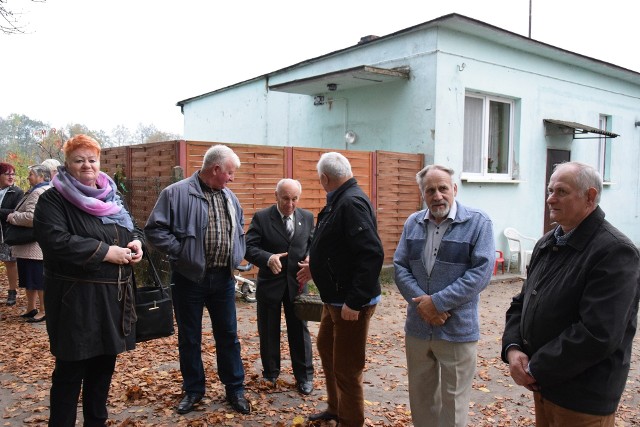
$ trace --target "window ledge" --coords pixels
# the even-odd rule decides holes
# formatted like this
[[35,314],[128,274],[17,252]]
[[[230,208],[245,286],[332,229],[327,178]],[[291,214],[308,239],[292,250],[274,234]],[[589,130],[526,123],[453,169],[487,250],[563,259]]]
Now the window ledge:
[[603,181],[603,186],[606,186],[604,187],[608,186],[615,185],[615,183],[611,181]]
[[500,178],[476,177],[463,176],[459,179],[464,182],[475,183],[484,183],[507,184],[518,184],[526,181],[512,179]]

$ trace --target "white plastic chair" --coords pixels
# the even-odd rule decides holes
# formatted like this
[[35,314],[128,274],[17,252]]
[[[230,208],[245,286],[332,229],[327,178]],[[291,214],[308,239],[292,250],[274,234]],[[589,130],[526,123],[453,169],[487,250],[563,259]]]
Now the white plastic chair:
[[532,237],[525,236],[520,233],[514,228],[509,227],[504,230],[504,234],[507,240],[509,253],[507,264],[507,270],[509,273],[511,262],[514,258],[517,258],[519,267],[518,273],[524,274],[531,257],[532,249],[526,249],[523,243],[525,241],[530,241],[534,244],[538,240]]

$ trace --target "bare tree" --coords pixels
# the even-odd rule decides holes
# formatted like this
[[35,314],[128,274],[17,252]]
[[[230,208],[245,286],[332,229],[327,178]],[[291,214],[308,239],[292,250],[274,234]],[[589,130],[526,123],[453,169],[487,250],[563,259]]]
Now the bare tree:
[[[22,14],[21,12],[16,12],[8,7],[9,0],[0,0],[0,32],[6,34],[13,34],[24,33],[24,28],[19,21],[18,16]],[[45,3],[47,0],[29,0],[35,3]]]

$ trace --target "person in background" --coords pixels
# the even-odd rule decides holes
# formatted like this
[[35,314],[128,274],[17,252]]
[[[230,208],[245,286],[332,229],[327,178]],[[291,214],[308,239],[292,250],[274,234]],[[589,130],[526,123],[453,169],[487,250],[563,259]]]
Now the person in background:
[[284,310],[291,361],[298,391],[304,395],[310,395],[313,389],[313,367],[311,338],[306,321],[298,319],[294,312],[293,300],[298,294],[307,292],[306,283],[298,284],[297,275],[299,268],[298,263],[306,259],[313,231],[314,217],[311,212],[296,207],[302,191],[300,182],[292,179],[282,179],[277,184],[275,192],[276,204],[255,213],[246,236],[247,251],[245,257],[250,262],[259,267],[257,282],[257,316],[263,374],[266,381],[275,384],[280,372],[281,306]]
[[[40,322],[45,320],[46,314],[44,303],[44,285],[42,251],[36,241],[12,247],[12,256],[16,258],[19,277],[19,286],[25,289],[27,304],[26,311],[19,315],[29,322]],[[7,216],[7,223],[18,226],[32,228],[35,207],[40,195],[50,187],[50,173],[49,169],[41,165],[30,166],[28,180],[31,186],[17,206],[15,210]],[[40,311],[37,307],[36,299],[39,303]]]
[[317,339],[317,345],[326,379],[327,397],[327,410],[308,416],[309,421],[337,420],[341,427],[361,427],[364,423],[364,405],[363,374],[366,358],[366,344],[370,320],[381,297],[379,277],[384,257],[383,247],[377,232],[377,224],[372,204],[353,176],[350,163],[346,157],[336,152],[323,153],[317,164],[317,171],[320,182],[327,195],[327,204],[319,214],[311,245],[308,264],[303,262],[297,279],[303,281],[308,278],[309,270],[324,303]]
[[61,162],[56,159],[51,158],[44,160],[41,164],[41,165],[46,167],[50,170],[51,178],[52,179],[54,178],[58,171],[58,167],[61,166]]
[[100,144],[88,135],[79,134],[66,141],[63,147],[65,161],[52,182],[52,188],[42,193],[36,205],[33,222],[35,237],[42,250],[44,263],[46,323],[51,353],[56,357],[50,393],[50,408],[49,427],[75,427],[79,397],[81,390],[84,426],[105,426],[108,418],[107,400],[118,353],[135,348],[135,315],[132,273],[132,265],[142,260],[142,231],[137,229],[117,193],[114,182],[100,168]]
[[405,326],[405,340],[411,413],[414,427],[466,426],[473,379],[476,367],[477,345],[480,335],[478,306],[480,293],[489,284],[495,260],[495,247],[492,222],[482,211],[468,207],[456,201],[457,186],[453,181],[454,170],[440,165],[428,165],[416,174],[416,180],[427,208],[411,214],[406,221],[394,256],[395,282],[400,292],[408,304]]
[[168,255],[172,271],[172,296],[178,331],[180,366],[185,394],[176,409],[179,414],[185,414],[193,410],[205,394],[205,372],[202,360],[202,322],[204,307],[208,309],[215,341],[218,375],[226,390],[226,399],[237,412],[247,414],[251,412],[251,407],[244,394],[244,380],[245,376],[237,330],[234,269],[241,263],[245,255],[244,220],[243,210],[236,196],[226,185],[233,180],[236,169],[240,167],[240,159],[228,146],[216,145],[208,149],[204,156],[202,167],[190,177],[173,184],[162,190],[145,226],[145,234],[149,245]]
[[601,176],[593,167],[577,162],[566,162],[556,166],[549,180],[547,202],[551,220],[558,225],[536,243],[522,290],[513,300],[506,314],[506,323],[502,340],[502,360],[507,363],[514,382],[533,392],[537,427],[593,426],[614,427],[615,413],[625,387],[630,366],[633,338],[636,332],[640,294],[640,254],[633,242],[605,219],[605,213],[599,206],[603,186]]
[[[14,166],[8,163],[0,162],[0,230],[6,230],[6,224],[7,216],[14,211],[15,207],[23,197],[23,190],[15,185],[15,177],[16,175]],[[4,239],[0,240],[0,261],[4,262],[9,286],[6,304],[11,307],[16,304],[17,291],[18,287],[18,273],[17,264],[15,258],[11,256],[11,250],[10,246],[4,243]]]

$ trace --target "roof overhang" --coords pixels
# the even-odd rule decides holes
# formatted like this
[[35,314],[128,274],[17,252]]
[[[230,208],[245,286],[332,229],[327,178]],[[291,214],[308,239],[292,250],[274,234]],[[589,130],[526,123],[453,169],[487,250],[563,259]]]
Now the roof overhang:
[[353,89],[368,86],[393,82],[401,80],[408,80],[409,76],[409,72],[408,68],[387,69],[363,65],[355,67],[332,72],[328,73],[269,86],[269,90],[295,94],[312,95],[317,95],[325,93]]
[[619,136],[618,134],[594,127],[574,122],[551,119],[543,119],[543,121],[546,125],[550,124],[558,130],[555,132],[549,132],[548,127],[546,136],[555,135],[562,135],[573,134],[573,139],[588,139],[601,138],[601,136],[577,136],[580,135],[596,134],[611,138],[615,138]]

